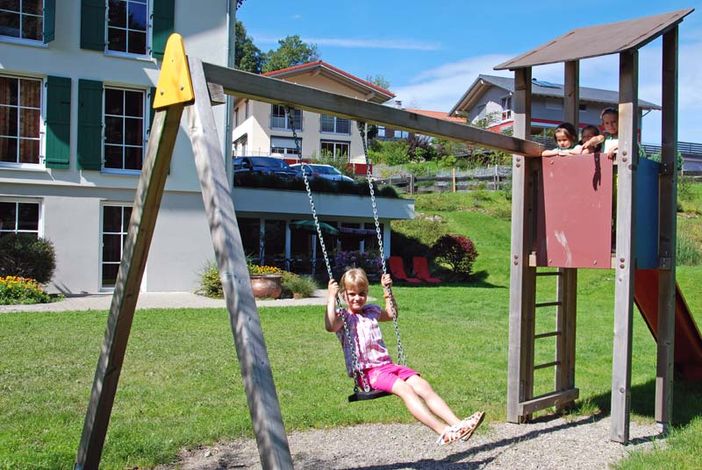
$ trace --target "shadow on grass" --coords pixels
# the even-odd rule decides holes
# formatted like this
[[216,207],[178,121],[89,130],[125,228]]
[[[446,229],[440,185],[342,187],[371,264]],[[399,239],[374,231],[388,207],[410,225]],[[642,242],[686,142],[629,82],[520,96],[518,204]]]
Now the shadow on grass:
[[398,286],[415,288],[440,287],[465,287],[494,288],[505,289],[509,286],[494,284],[488,282],[489,272],[482,270],[471,275],[468,280],[451,280],[450,275],[443,275],[439,272],[436,276],[443,279],[442,283],[434,284],[428,283],[416,284],[406,283],[398,280],[394,280],[394,284]]
[[[676,379],[673,394],[673,426],[687,426],[693,418],[702,415],[702,382],[687,382]],[[645,383],[633,386],[631,392],[631,412],[643,416],[654,418],[655,408],[655,380],[651,380]],[[605,393],[591,397],[584,401],[578,401],[572,411],[577,414],[580,410],[586,414],[593,404],[600,410],[602,414],[609,415],[611,410],[611,393]]]

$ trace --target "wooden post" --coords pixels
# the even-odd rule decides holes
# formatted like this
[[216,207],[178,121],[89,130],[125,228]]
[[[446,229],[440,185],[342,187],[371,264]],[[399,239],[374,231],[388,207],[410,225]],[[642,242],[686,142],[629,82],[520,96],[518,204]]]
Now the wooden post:
[[452,192],[456,192],[456,169],[454,166],[452,169]]
[[678,55],[678,26],[663,35],[662,116],[661,156],[662,170],[660,178],[659,230],[659,253],[660,259],[658,321],[656,388],[655,404],[655,418],[662,432],[667,433],[672,421],[675,324],[676,282],[676,223],[677,177],[676,165],[677,157]]
[[188,128],[195,155],[195,161],[223,288],[246,394],[263,469],[284,469],[293,468],[290,452],[261,327],[252,290],[233,203],[228,184],[223,156],[209,99],[201,60],[190,57],[189,62],[196,102],[187,108]]
[[176,104],[155,113],[142,170],[138,183],[127,236],[110,309],[106,331],[94,378],[90,399],[75,464],[76,469],[98,469],[132,323],[144,270],[161,200],[184,105]]
[[[576,332],[577,296],[577,268],[559,268],[557,295],[559,303],[557,311],[557,325],[560,332],[557,342],[557,355],[556,359],[559,363],[556,369],[556,390],[561,391],[575,388],[575,354]],[[579,126],[579,61],[570,61],[565,63],[564,76],[564,121],[571,122],[578,130]],[[568,408],[572,402],[559,404],[557,408]]]
[[[510,259],[510,288],[508,381],[507,420],[514,423],[522,422],[527,416],[520,415],[519,403],[533,397],[533,372],[535,281],[535,269],[529,267],[529,253],[531,246],[534,214],[531,206],[532,190],[532,161],[539,163],[536,159],[513,155],[511,254]],[[530,135],[531,109],[531,67],[515,70],[515,90],[513,98],[514,128],[514,137],[525,138]]]
[[629,438],[632,326],[635,258],[634,209],[636,205],[634,187],[638,157],[637,144],[638,126],[638,51],[627,51],[620,53],[620,78],[619,91],[620,95],[617,164],[618,177],[617,202],[617,217],[615,277],[614,334],[611,401],[611,423],[610,436],[611,440],[625,444]]

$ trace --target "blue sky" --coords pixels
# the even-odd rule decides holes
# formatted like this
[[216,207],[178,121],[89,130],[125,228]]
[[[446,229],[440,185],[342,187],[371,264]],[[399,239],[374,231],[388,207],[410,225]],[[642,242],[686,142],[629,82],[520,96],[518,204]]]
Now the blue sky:
[[[316,44],[322,59],[357,76],[381,75],[390,82],[390,89],[403,101],[403,106],[449,111],[480,73],[511,76],[511,72],[495,72],[494,66],[575,28],[648,16],[688,8],[696,8],[681,24],[679,39],[679,140],[702,142],[702,0],[654,0],[593,0],[568,2],[547,0],[536,2],[509,0],[486,2],[451,0],[426,1],[404,0],[334,2],[314,0],[283,1],[279,0],[246,0],[237,15],[258,47],[264,51],[276,47],[279,39],[296,34],[307,42]],[[639,93],[641,98],[660,104],[660,68],[661,42],[659,38],[640,51]],[[581,61],[581,85],[617,89],[617,55]],[[654,112],[644,117],[643,141],[655,143],[660,141],[660,113]],[[534,67],[533,77],[562,84],[563,65]]]

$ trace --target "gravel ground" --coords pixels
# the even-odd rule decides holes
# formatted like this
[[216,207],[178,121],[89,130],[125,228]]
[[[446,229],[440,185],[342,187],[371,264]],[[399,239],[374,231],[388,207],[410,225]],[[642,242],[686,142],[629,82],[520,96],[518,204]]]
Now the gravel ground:
[[[606,469],[633,451],[666,445],[664,440],[656,440],[658,433],[655,424],[630,424],[630,444],[625,446],[609,441],[609,418],[598,419],[580,417],[567,419],[557,418],[545,419],[524,425],[501,423],[485,424],[469,441],[441,447],[435,444],[436,437],[432,432],[418,424],[377,424],[293,433],[289,435],[289,442],[296,469],[364,469],[371,470],[428,469]],[[241,439],[191,451],[183,451],[176,465],[160,467],[160,470],[176,468],[184,470],[199,469],[261,469],[254,439]]]

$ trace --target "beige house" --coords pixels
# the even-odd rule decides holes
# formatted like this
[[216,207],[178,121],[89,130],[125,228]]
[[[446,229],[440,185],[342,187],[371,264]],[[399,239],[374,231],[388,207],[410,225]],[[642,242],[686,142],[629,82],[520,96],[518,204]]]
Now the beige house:
[[[240,99],[235,103],[234,116],[234,131],[233,135],[235,156],[276,156],[292,160],[298,157],[288,112],[285,106]],[[347,155],[351,163],[364,163],[363,150],[359,132],[356,123],[347,119],[301,110],[292,110],[294,127],[299,138],[304,159],[314,159],[323,154],[338,156]],[[320,60],[266,73],[268,77],[276,78],[359,99],[381,104],[395,97],[393,93]]]

